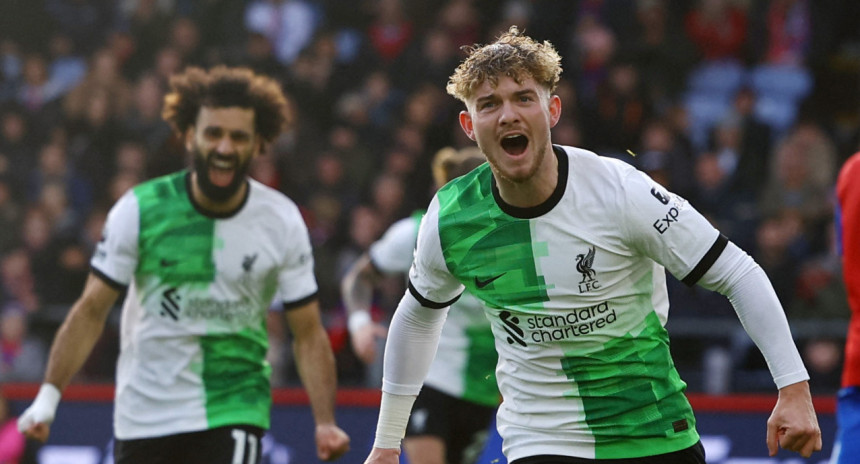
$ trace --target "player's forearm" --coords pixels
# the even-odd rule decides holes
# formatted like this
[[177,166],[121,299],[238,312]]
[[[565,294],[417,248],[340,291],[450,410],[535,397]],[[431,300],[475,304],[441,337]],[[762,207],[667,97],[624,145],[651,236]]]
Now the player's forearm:
[[748,280],[742,283],[728,296],[736,310],[746,331],[764,356],[777,388],[808,380],[809,377],[793,339],[787,320],[775,293],[763,270],[759,268],[748,276]]
[[416,398],[414,395],[399,395],[383,392],[380,406],[380,410],[374,442],[374,448],[379,449],[394,449],[399,450],[405,433],[412,407]]
[[335,362],[334,357],[328,337],[321,325],[317,331],[296,338],[293,346],[300,378],[309,397],[312,413],[316,424],[331,424],[335,423],[334,411],[337,380]]
[[398,306],[391,323],[385,349],[383,379],[383,391],[399,395],[417,395],[425,379],[435,355],[443,325],[449,308],[435,309],[424,307],[407,291]]
[[433,361],[441,332],[448,309],[433,309],[422,306],[410,293],[406,292],[393,317],[385,352],[383,379],[383,393],[374,444],[374,448],[383,449],[399,449],[406,427],[412,406]]
[[772,286],[763,270],[745,253],[734,245],[730,244],[708,272],[704,275],[702,284],[727,296],[733,305],[744,328],[764,356],[776,384],[780,388],[805,380],[809,378],[793,339],[785,314]]
[[344,304],[350,317],[360,312],[367,312],[371,305],[373,292],[375,281],[375,272],[371,263],[368,255],[364,254],[356,261],[344,277],[341,283],[341,291]]
[[61,391],[69,384],[74,376],[84,364],[102,333],[108,311],[102,310],[95,310],[87,307],[88,301],[81,298],[72,308],[68,316],[58,331],[51,348],[44,381],[55,386]]

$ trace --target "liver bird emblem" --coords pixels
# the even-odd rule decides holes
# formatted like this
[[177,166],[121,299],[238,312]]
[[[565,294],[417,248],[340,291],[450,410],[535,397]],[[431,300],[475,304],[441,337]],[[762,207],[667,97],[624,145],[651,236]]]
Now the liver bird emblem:
[[576,259],[577,262],[576,267],[577,271],[581,273],[583,277],[582,281],[579,283],[585,283],[594,280],[595,271],[592,268],[595,255],[595,249],[592,245],[586,254],[577,254]]

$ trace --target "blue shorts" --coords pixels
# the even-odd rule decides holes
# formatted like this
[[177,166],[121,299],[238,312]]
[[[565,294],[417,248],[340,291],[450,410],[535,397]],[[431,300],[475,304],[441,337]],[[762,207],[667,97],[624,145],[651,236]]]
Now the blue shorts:
[[838,428],[836,440],[831,461],[832,464],[855,464],[860,454],[860,387],[854,386],[841,389],[838,395],[836,416]]

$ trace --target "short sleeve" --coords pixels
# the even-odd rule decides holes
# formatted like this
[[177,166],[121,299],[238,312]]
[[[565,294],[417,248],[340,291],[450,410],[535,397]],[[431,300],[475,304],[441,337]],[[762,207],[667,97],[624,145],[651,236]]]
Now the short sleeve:
[[424,306],[434,308],[442,308],[448,306],[458,299],[464,287],[448,270],[441,247],[438,226],[438,218],[439,206],[438,199],[434,197],[426,214],[422,219],[418,234],[417,244],[413,263],[409,273],[409,290],[416,299]]
[[416,245],[417,227],[418,222],[416,218],[408,217],[396,222],[386,231],[380,239],[371,245],[369,252],[372,263],[381,273],[407,273],[412,263],[414,250]]
[[139,202],[131,189],[121,197],[109,212],[103,229],[101,238],[90,261],[93,272],[108,283],[117,288],[124,288],[130,284],[138,263],[139,211]]
[[710,222],[682,197],[667,190],[640,171],[630,169],[623,180],[621,208],[622,224],[632,247],[662,265],[677,278],[692,286],[711,266],[727,243],[727,239],[716,230]]
[[287,245],[285,260],[278,276],[278,295],[286,308],[299,306],[305,303],[311,298],[316,296],[318,288],[314,273],[314,260],[308,230],[297,208],[293,208],[290,212],[284,234],[284,241]]

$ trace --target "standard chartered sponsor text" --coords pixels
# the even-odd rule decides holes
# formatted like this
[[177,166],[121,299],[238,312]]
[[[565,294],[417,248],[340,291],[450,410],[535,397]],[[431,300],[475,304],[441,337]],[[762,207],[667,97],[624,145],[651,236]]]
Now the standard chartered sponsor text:
[[220,320],[226,322],[245,322],[251,320],[254,316],[255,312],[259,310],[250,298],[245,297],[235,301],[230,301],[218,300],[210,298],[193,298],[189,300],[187,305],[183,310],[184,316],[193,319]]
[[528,328],[532,330],[530,337],[534,343],[563,340],[588,334],[615,322],[617,318],[616,311],[609,306],[607,301],[602,303],[586,308],[582,308],[562,314],[533,316],[526,318],[525,322]]

